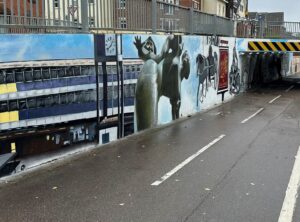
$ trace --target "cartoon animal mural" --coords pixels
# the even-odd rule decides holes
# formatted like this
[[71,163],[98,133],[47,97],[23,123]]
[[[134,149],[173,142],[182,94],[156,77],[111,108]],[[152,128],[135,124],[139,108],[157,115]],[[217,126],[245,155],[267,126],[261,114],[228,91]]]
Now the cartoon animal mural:
[[166,40],[159,55],[157,52],[156,46],[152,38],[148,37],[144,42],[141,41],[141,37],[135,37],[134,46],[135,44],[139,56],[144,62],[144,64],[140,75],[137,81],[135,101],[135,109],[137,128],[139,130],[147,129],[158,124],[158,102],[160,97],[164,96],[168,98],[172,107],[172,120],[179,118],[179,112],[181,105],[181,80],[189,78],[190,70],[190,59],[188,53],[184,48],[181,36],[169,35]]
[[239,94],[240,91],[242,86],[242,83],[243,77],[241,81],[240,70],[238,64],[238,59],[236,47],[236,43],[234,44],[233,53],[233,57],[232,64],[231,66],[229,75],[230,79],[230,87],[229,92],[232,94]]
[[[197,70],[197,74],[199,82],[198,81],[197,100],[197,106],[199,106],[199,99],[201,103],[202,102],[206,96],[206,94],[208,90],[209,84],[212,85],[212,78],[214,81],[214,89],[218,88],[217,87],[218,71],[217,65],[218,67],[218,56],[216,52],[213,53],[212,47],[210,44],[209,51],[209,55],[207,58],[201,54],[198,55],[196,59]],[[201,87],[201,92],[200,90]]]
[[127,34],[122,36],[122,50],[123,60],[125,64],[142,64],[137,74],[134,103],[134,127],[135,131],[139,131],[168,123],[179,118],[191,115],[219,104],[224,100],[230,100],[235,94],[229,94],[230,84],[230,79],[229,75],[232,64],[236,61],[235,65],[240,65],[237,60],[233,59],[233,55],[235,39],[231,38],[211,36],[157,35],[142,35]]

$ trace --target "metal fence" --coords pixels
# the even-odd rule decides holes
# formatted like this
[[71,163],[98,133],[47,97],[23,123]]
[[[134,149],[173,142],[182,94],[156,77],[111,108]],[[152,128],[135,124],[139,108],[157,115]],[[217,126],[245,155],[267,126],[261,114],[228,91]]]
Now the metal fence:
[[250,21],[237,21],[236,26],[236,36],[238,37],[249,38],[278,38],[283,39],[281,38],[292,39],[299,39],[300,37],[300,22],[269,22],[253,20],[248,20]]
[[191,8],[183,7],[177,4],[172,4],[157,0],[0,0],[0,33],[29,33],[34,32],[38,33],[55,32],[84,32],[123,31],[143,31],[155,33],[158,32],[174,32],[194,34],[211,34],[227,36],[233,36],[234,30],[234,23],[232,20],[197,11]]

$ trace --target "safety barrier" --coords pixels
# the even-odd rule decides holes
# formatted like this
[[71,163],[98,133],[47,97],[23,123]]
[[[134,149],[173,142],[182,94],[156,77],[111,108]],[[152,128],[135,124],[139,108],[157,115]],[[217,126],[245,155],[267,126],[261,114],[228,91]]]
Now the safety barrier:
[[229,19],[201,12],[191,8],[180,6],[178,2],[173,4],[157,0],[55,0],[0,0],[0,33],[24,33],[79,32],[128,31],[141,32],[169,32],[212,35],[233,36],[234,32],[234,21]]

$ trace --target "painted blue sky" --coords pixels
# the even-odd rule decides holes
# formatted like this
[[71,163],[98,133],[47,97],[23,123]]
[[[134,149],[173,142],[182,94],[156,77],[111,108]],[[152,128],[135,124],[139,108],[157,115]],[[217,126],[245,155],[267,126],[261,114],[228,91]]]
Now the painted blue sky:
[[[144,42],[149,36],[150,35],[134,35],[128,34],[130,35],[123,35],[122,38],[123,52],[123,56],[124,58],[137,59],[138,57],[138,53],[136,48],[134,44],[135,40],[135,37],[137,36],[141,37],[142,42]],[[162,47],[167,36],[157,35],[151,35],[151,37],[155,43],[157,49],[157,53],[159,53]]]
[[93,35],[83,34],[36,34],[14,35],[6,35],[0,35],[0,62],[26,61],[45,60],[73,59],[94,58],[94,50]]

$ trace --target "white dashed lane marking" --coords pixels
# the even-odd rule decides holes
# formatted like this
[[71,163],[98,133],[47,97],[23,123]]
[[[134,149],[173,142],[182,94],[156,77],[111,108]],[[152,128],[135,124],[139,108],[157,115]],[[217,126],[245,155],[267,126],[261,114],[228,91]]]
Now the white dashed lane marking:
[[264,108],[260,108],[259,110],[247,118],[242,121],[241,123],[244,124],[253,118],[264,110]]
[[271,104],[275,102],[275,101],[281,97],[281,95],[280,95],[276,97],[270,101],[269,100],[269,104]]
[[287,188],[286,193],[281,212],[279,218],[278,222],[292,222],[293,218],[293,216],[297,200],[298,194],[298,190],[300,183],[300,146],[297,153],[297,154],[292,172],[289,183]]
[[223,135],[221,135],[217,138],[211,142],[207,145],[202,148],[197,152],[185,160],[170,171],[163,176],[162,175],[161,179],[156,181],[151,184],[151,186],[158,186],[161,184],[177,172],[192,161],[193,160],[208,149],[217,143],[225,137],[224,133]]

